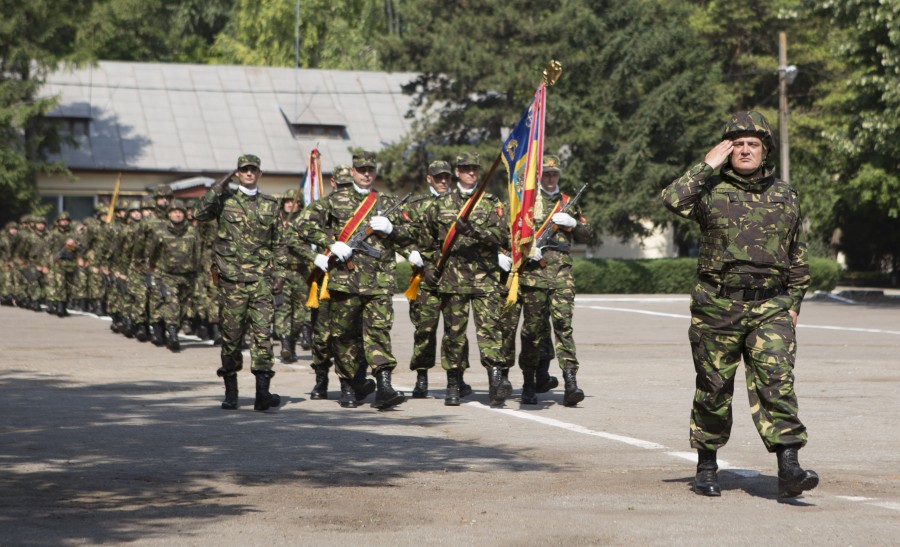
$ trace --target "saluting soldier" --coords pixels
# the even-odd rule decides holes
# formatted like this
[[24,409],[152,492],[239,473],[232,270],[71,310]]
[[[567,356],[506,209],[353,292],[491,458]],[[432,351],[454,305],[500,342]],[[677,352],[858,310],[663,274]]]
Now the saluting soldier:
[[[440,296],[444,324],[441,363],[447,374],[447,392],[444,405],[455,406],[460,404],[462,376],[466,362],[464,353],[467,349],[466,330],[471,306],[474,314],[481,362],[488,372],[491,404],[501,404],[512,394],[512,387],[506,376],[507,368],[503,353],[499,319],[504,300],[501,276],[504,270],[508,271],[511,260],[501,253],[508,245],[508,231],[503,220],[505,216],[502,204],[495,196],[485,193],[475,205],[467,222],[462,222],[459,216],[465,204],[474,193],[479,179],[480,167],[477,153],[465,152],[456,157],[456,187],[437,198],[424,212],[419,223],[419,244],[424,264],[423,284],[435,285]],[[449,253],[442,275],[438,276],[435,266],[440,258],[441,246],[452,227],[459,234]]]
[[[225,380],[225,399],[222,404],[223,409],[232,410],[238,408],[238,388],[237,373],[243,368],[243,358],[241,352],[244,333],[249,329],[251,344],[251,371],[256,377],[255,410],[266,410],[280,405],[280,396],[269,391],[271,379],[274,375],[271,330],[273,310],[273,296],[282,290],[284,282],[275,266],[277,209],[277,199],[259,191],[258,183],[262,176],[260,157],[248,153],[239,157],[237,169],[216,182],[200,199],[192,215],[200,221],[215,220],[217,224],[217,236],[215,244],[215,264],[222,309],[222,337],[221,366],[216,373]],[[228,183],[236,173],[240,184],[236,192],[228,188]]]
[[748,393],[754,423],[767,450],[778,455],[778,497],[793,498],[817,486],[819,479],[816,472],[800,468],[797,451],[807,443],[807,429],[799,419],[793,372],[796,354],[796,325],[803,297],[811,282],[798,193],[790,184],[775,177],[774,140],[768,122],[761,113],[751,111],[735,113],[726,125],[721,142],[711,149],[703,160],[661,191],[664,204],[675,214],[698,222],[701,231],[697,281],[691,296],[691,325],[688,333],[697,377],[690,427],[690,445],[698,451],[697,473],[692,489],[699,495],[719,496],[716,453],[729,440],[732,423],[732,404],[735,374],[743,356]]
[[[327,272],[334,359],[341,382],[341,406],[356,407],[357,389],[366,387],[356,376],[362,361],[369,365],[377,382],[375,407],[382,410],[405,402],[405,395],[392,387],[391,376],[397,362],[391,350],[390,332],[393,322],[392,296],[394,291],[395,253],[411,242],[411,234],[399,211],[389,218],[380,214],[397,203],[396,198],[378,192],[373,187],[377,171],[375,154],[371,152],[354,154],[350,173],[354,182],[348,190],[335,192],[311,204],[309,220],[298,225],[300,238],[322,250],[327,248],[336,261],[322,254],[316,257],[315,266]],[[355,232],[369,229],[373,232],[355,249],[346,244]]]

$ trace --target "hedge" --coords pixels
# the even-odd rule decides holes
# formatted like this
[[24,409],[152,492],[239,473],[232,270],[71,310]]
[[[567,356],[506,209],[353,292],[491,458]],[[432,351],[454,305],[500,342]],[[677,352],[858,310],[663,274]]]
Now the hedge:
[[[577,294],[689,294],[695,281],[696,271],[696,258],[626,260],[622,259],[585,259],[575,258],[573,268]],[[837,262],[823,258],[810,258],[811,282],[810,291],[819,290],[830,291],[837,285],[840,275],[840,268]],[[397,264],[395,273],[398,292],[405,292],[411,274],[409,262],[402,262]]]

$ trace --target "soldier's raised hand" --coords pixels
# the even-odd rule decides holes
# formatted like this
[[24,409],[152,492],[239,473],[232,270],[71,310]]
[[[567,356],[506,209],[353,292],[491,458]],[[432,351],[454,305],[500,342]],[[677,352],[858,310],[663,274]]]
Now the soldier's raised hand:
[[733,145],[731,140],[727,139],[722,141],[710,150],[707,154],[704,161],[714,169],[717,169],[724,164],[731,154],[733,149]]
[[224,194],[226,190],[228,182],[237,174],[237,169],[232,171],[214,183],[211,187],[216,195],[220,196]]

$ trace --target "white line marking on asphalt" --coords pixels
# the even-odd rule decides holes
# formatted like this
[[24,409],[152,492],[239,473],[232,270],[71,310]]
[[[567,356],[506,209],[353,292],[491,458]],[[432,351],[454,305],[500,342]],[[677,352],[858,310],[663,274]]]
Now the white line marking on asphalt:
[[874,498],[855,496],[842,496],[838,495],[840,496],[836,496],[837,498],[849,501],[855,502],[866,501],[870,501]]
[[871,503],[868,503],[868,505],[889,509],[897,511],[900,511],[900,503],[894,502],[875,502]]
[[[812,325],[800,323],[797,328],[811,329],[832,330],[838,331],[883,334],[900,335],[900,331],[849,327],[839,326],[817,325]],[[690,319],[690,315],[666,313],[629,308],[623,308],[600,306],[580,306],[584,308],[605,311],[615,311],[622,312],[674,318],[679,319]]]
[[481,403],[472,401],[464,404],[478,408],[498,412],[514,417],[533,421],[571,431],[578,433],[599,437],[615,441],[645,449],[665,449],[665,446],[655,443],[638,439],[605,432],[591,430],[582,426],[524,412],[511,409],[496,408],[492,408]]

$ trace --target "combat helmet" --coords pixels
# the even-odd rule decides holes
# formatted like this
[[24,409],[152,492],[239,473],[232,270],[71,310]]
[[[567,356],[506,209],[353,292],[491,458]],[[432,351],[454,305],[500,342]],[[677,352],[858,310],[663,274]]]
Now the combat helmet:
[[132,199],[134,200],[129,201],[126,208],[125,208],[127,212],[135,211],[135,210],[139,211],[142,209],[142,205],[141,200],[137,199]]
[[66,211],[62,211],[57,215],[56,220],[56,222],[63,221],[61,220],[66,220],[71,221],[71,215]]
[[155,187],[154,194],[154,199],[158,198],[163,197],[171,199],[174,198],[174,192],[170,185],[165,183],[160,183]]
[[726,124],[723,134],[723,139],[733,139],[741,135],[752,135],[759,138],[770,153],[774,150],[775,145],[772,131],[766,119],[761,113],[754,111],[744,111],[733,114],[731,118]]
[[185,202],[180,199],[173,199],[168,208],[169,211],[176,210],[180,210],[186,213],[188,209]]

